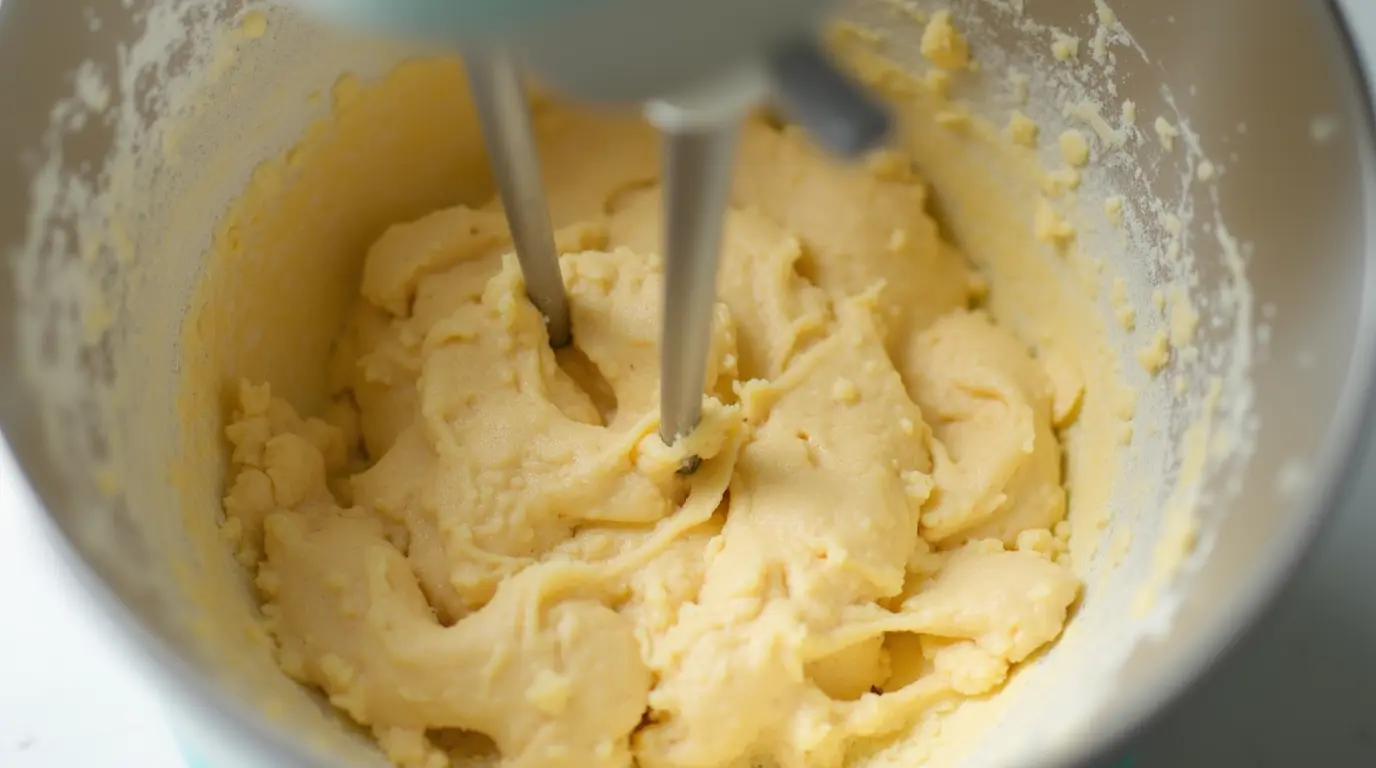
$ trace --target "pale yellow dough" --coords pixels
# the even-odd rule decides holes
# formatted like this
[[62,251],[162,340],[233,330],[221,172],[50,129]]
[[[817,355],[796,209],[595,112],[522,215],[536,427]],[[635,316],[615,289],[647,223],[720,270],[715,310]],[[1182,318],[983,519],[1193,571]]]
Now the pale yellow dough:
[[[373,731],[393,762],[430,768],[485,759],[482,733],[507,766],[525,766],[837,766],[860,740],[898,733],[932,706],[995,691],[1015,665],[1059,636],[1080,587],[1053,532],[1066,513],[1057,429],[1072,419],[1080,391],[972,304],[983,286],[924,211],[927,192],[897,155],[846,168],[821,157],[801,135],[753,121],[745,131],[726,237],[705,421],[687,443],[667,449],[656,435],[661,280],[655,135],[638,121],[541,105],[535,116],[572,313],[575,351],[551,352],[539,314],[528,302],[499,205],[451,208],[391,227],[367,253],[359,298],[338,341],[330,377],[333,405],[317,418],[304,418],[264,385],[241,384],[227,435],[234,448],[224,530],[255,579],[283,669]],[[691,478],[675,472],[690,451],[706,459]],[[948,39],[942,48],[953,66],[965,50]]]

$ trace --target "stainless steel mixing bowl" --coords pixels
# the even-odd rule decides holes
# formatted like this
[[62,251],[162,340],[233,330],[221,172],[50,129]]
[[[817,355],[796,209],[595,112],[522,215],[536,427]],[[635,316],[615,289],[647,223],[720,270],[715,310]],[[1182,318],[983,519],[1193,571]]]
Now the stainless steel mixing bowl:
[[[1370,405],[1376,333],[1376,174],[1367,86],[1341,17],[1329,3],[1288,0],[1159,0],[1112,4],[1131,37],[1115,37],[1111,58],[1091,61],[1097,4],[1067,0],[1027,4],[1034,20],[1061,25],[1081,38],[1081,71],[1101,97],[1133,100],[1144,124],[1128,146],[1137,163],[1105,169],[1098,181],[1165,204],[1142,222],[1143,240],[1104,240],[1111,267],[1125,275],[1144,316],[1180,245],[1194,261],[1186,285],[1201,313],[1196,357],[1180,361],[1181,385],[1136,373],[1131,340],[1115,335],[1125,374],[1143,394],[1134,446],[1110,506],[1114,527],[1135,531],[1122,566],[1090,575],[1086,596],[1067,636],[1005,691],[1007,717],[963,764],[1066,766],[1104,759],[1198,678],[1255,619],[1293,570],[1340,494]],[[177,409],[178,327],[220,209],[247,180],[248,162],[281,152],[312,115],[305,96],[347,67],[378,73],[406,52],[359,42],[347,45],[272,8],[275,58],[227,57],[215,37],[243,17],[239,0],[93,0],[91,4],[6,0],[0,13],[0,364],[0,426],[62,548],[118,631],[161,682],[188,737],[225,765],[379,764],[365,740],[333,727],[327,711],[246,650],[251,627],[204,608],[224,596],[204,584],[210,567],[187,542],[212,527],[217,505],[214,458],[196,478],[170,477],[184,432],[217,428]],[[1053,37],[1000,3],[968,1],[956,6],[988,63],[1026,68],[1043,64]],[[892,3],[862,3],[847,13],[881,28],[894,58],[912,65],[919,28]],[[1237,427],[1209,445],[1209,459],[1195,478],[1177,449],[1205,409]],[[1133,606],[1134,589],[1151,577],[1158,550],[1174,536],[1185,561],[1162,582],[1156,607]],[[1173,530],[1159,512],[1170,488],[1187,488],[1197,504],[1197,529]],[[1184,151],[1164,152],[1148,123],[1158,113],[1185,119]],[[196,163],[242,149],[245,167],[226,172]],[[220,133],[173,130],[198,108]],[[1056,109],[1036,86],[1028,109],[1054,123]],[[193,480],[205,488],[195,504],[176,494],[176,486]],[[254,84],[253,99],[235,101],[226,81]],[[1209,409],[1209,379],[1233,377]],[[1180,213],[1180,238],[1152,239]],[[225,97],[194,99],[197,88]]]

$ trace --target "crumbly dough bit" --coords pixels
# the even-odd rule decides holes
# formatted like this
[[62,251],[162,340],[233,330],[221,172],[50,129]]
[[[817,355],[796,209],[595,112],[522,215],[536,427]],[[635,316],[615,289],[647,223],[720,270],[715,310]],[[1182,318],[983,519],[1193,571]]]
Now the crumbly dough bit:
[[1063,160],[1069,165],[1077,168],[1085,166],[1089,162],[1090,150],[1089,145],[1083,133],[1074,129],[1070,129],[1063,132],[1059,138],[1059,147]]
[[1064,167],[1045,172],[1043,188],[1047,193],[1053,196],[1059,196],[1079,188],[1083,178],[1079,171],[1071,167]]
[[260,11],[251,11],[244,14],[240,21],[239,30],[243,37],[249,40],[256,40],[261,38],[267,33],[269,24],[266,16]]
[[1064,105],[1063,114],[1068,118],[1072,118],[1091,128],[1095,133],[1099,140],[1105,147],[1120,148],[1125,145],[1130,135],[1129,131],[1125,129],[1114,129],[1102,115],[1100,105],[1092,100],[1084,100],[1076,103]]
[[922,535],[931,542],[949,545],[971,539],[998,538],[1013,546],[1022,530],[1052,527],[1065,516],[1065,494],[1060,482],[1060,446],[1052,427],[1054,391],[1044,369],[1019,343],[980,312],[957,312],[944,317],[915,340],[912,353],[913,375],[909,380],[912,396],[921,407],[938,441],[933,444],[934,478],[941,491],[936,504],[922,513]]
[[1121,117],[1124,124],[1130,126],[1135,124],[1137,119],[1137,107],[1134,101],[1130,100],[1123,100],[1121,107]]
[[1122,228],[1124,221],[1123,215],[1125,199],[1119,195],[1115,195],[1106,198],[1103,205],[1105,216],[1111,225]]
[[1170,151],[1173,149],[1175,139],[1179,137],[1179,129],[1173,125],[1164,117],[1158,115],[1153,125],[1159,141],[1161,145],[1165,150]]
[[1055,59],[1061,62],[1068,62],[1073,61],[1079,57],[1080,38],[1076,37],[1057,33],[1051,47]]
[[1163,329],[1157,331],[1145,346],[1139,349],[1137,353],[1137,358],[1143,370],[1150,374],[1154,375],[1158,373],[1166,366],[1170,359],[1170,341],[1167,331]]
[[921,54],[942,69],[955,70],[965,68],[970,62],[968,44],[963,36],[953,24],[950,11],[943,10],[933,13],[925,28],[921,40]]
[[1077,232],[1074,226],[1058,213],[1054,206],[1044,198],[1039,198],[1034,215],[1033,228],[1034,236],[1040,241],[1063,249],[1075,239]]

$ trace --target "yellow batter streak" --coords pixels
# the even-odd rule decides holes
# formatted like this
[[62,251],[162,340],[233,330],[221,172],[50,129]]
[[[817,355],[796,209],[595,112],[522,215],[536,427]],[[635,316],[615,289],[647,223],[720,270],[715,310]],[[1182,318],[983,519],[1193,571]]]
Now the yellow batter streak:
[[[264,386],[240,385],[227,434],[234,448],[224,530],[255,579],[283,669],[373,731],[396,764],[434,768],[481,755],[484,734],[508,766],[661,766],[838,766],[857,740],[894,733],[937,704],[994,691],[1016,664],[1059,636],[1080,587],[1053,532],[1066,513],[1058,436],[1074,398],[1014,337],[972,306],[983,286],[925,212],[926,190],[897,154],[851,168],[828,161],[797,134],[754,121],[745,131],[727,228],[705,421],[687,444],[667,449],[656,435],[661,280],[655,135],[638,121],[540,106],[536,123],[570,302],[576,350],[555,353],[525,292],[499,205],[449,208],[391,227],[368,251],[358,300],[337,343],[329,379],[334,402],[321,418],[304,418]],[[689,452],[706,460],[691,478],[675,472]]]

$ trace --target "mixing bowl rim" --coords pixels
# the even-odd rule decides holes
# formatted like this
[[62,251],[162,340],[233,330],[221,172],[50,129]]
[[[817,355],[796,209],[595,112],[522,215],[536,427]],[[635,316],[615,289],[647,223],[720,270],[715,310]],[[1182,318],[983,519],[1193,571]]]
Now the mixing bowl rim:
[[[1050,765],[1088,765],[1122,750],[1134,737],[1154,724],[1177,702],[1212,678],[1219,660],[1260,623],[1287,584],[1313,551],[1317,536],[1352,489],[1363,446],[1370,444],[1376,401],[1376,310],[1363,301],[1350,364],[1329,432],[1321,442],[1307,505],[1310,513],[1299,518],[1279,560],[1259,573],[1258,579],[1243,587],[1193,640],[1181,660],[1149,686],[1131,694],[1120,710],[1127,715],[1098,737],[1068,747],[1042,761]],[[272,726],[265,718],[221,689],[178,648],[147,626],[83,556],[74,539],[50,511],[42,493],[30,481],[33,468],[43,462],[45,449],[35,440],[24,446],[6,442],[3,427],[13,406],[0,399],[0,449],[7,445],[18,469],[16,490],[37,515],[40,528],[96,608],[101,621],[116,626],[115,640],[143,661],[142,667],[161,682],[160,690],[228,731],[235,741],[249,739],[293,766],[317,765],[301,741],[288,738],[285,730]],[[1373,75],[1356,42],[1349,19],[1335,0],[1323,0],[1321,6],[1336,28],[1346,69],[1357,85],[1356,97],[1367,121],[1357,131],[1364,200],[1376,199],[1376,103],[1373,99]],[[1371,215],[1363,220],[1365,246],[1362,297],[1376,297],[1376,238]],[[20,0],[0,4],[0,25],[11,19]]]

